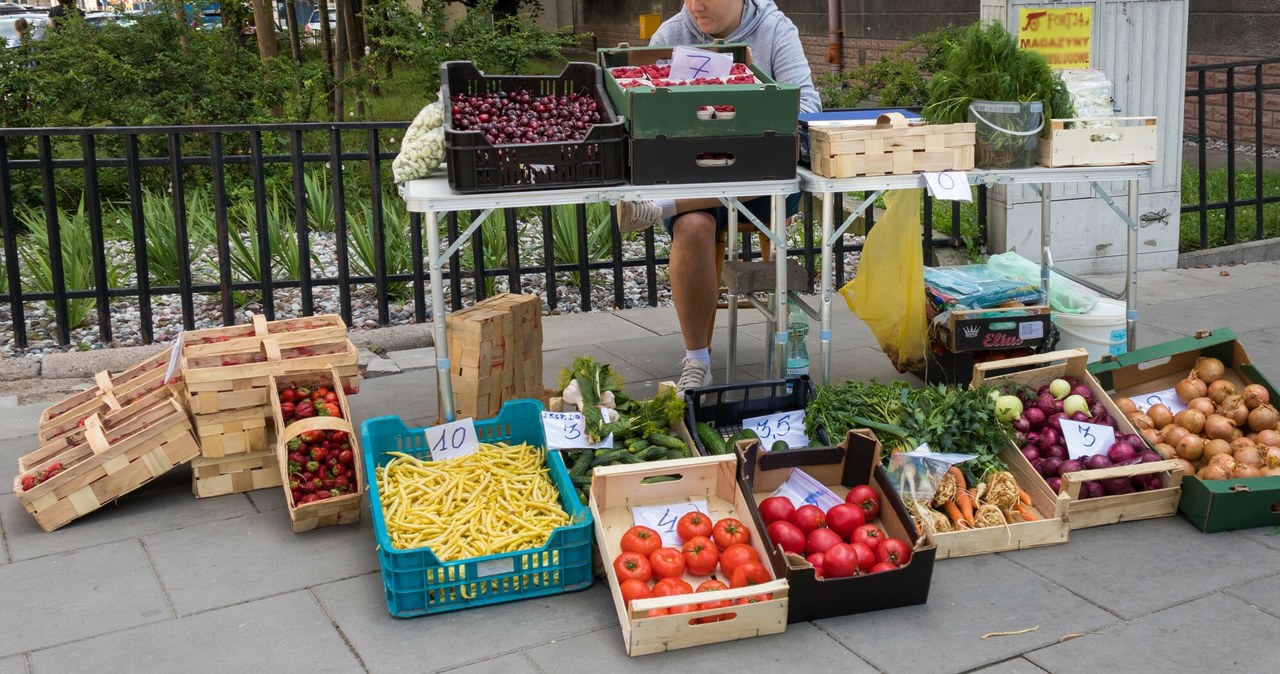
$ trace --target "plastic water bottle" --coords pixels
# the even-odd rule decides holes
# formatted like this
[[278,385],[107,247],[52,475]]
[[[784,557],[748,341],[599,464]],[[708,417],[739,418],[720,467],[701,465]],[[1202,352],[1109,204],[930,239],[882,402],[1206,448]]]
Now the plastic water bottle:
[[786,350],[786,377],[791,378],[809,374],[809,358],[806,341],[809,329],[809,323],[808,316],[796,302],[789,300],[788,340]]

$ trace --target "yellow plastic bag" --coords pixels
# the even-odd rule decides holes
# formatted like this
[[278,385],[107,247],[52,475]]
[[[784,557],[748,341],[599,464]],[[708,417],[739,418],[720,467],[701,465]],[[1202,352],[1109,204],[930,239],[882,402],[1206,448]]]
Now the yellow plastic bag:
[[923,270],[922,226],[920,218],[921,190],[896,190],[888,192],[885,198],[886,212],[875,224],[867,236],[855,277],[840,290],[851,311],[868,325],[899,372],[917,371],[924,369],[927,344],[927,324]]

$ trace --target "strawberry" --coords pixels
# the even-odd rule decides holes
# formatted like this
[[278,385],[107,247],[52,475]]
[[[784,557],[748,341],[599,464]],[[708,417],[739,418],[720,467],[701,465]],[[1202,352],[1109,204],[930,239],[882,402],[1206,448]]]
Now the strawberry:
[[327,403],[334,403],[338,402],[338,397],[336,393],[332,391],[327,390],[323,397],[324,401]]
[[324,442],[326,435],[325,431],[321,430],[310,430],[302,433],[300,437],[308,444],[318,444]]
[[325,415],[337,418],[343,418],[339,405],[335,402],[327,402],[317,408],[317,412],[322,407],[325,411]]
[[319,471],[320,467],[320,462],[313,460],[305,463],[305,469],[307,473],[311,473],[313,474]]
[[305,386],[297,386],[295,390],[297,397],[297,401],[302,401],[310,397],[311,389]]
[[329,440],[336,443],[341,443],[347,440],[347,432],[343,431],[335,431],[329,431]]
[[290,452],[294,452],[299,451],[302,442],[300,438],[295,437],[287,442],[287,448]]
[[339,462],[343,464],[348,466],[353,465],[353,452],[349,449],[344,449],[339,452]]
[[338,489],[332,489],[329,493],[329,498],[337,497],[342,495],[342,490]]
[[329,452],[323,447],[312,447],[310,454],[312,461],[319,462],[324,462]]
[[293,420],[295,413],[295,405],[291,402],[281,402],[281,412],[285,421]]
[[350,488],[350,481],[347,477],[343,476],[337,476],[334,481],[334,486],[338,489],[344,490]]
[[21,479],[22,491],[28,491],[34,488],[38,484],[34,475],[30,474],[24,474]]
[[296,392],[292,387],[288,387],[279,391],[279,397],[282,403],[294,403],[296,400]]

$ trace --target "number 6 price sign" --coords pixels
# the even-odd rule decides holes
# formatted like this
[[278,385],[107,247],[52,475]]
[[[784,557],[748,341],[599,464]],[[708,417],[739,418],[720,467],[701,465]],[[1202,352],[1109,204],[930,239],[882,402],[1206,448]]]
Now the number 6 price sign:
[[474,453],[478,448],[479,444],[474,422],[472,418],[464,418],[445,424],[426,428],[425,433],[427,445],[431,453],[432,460],[439,460],[462,457]]

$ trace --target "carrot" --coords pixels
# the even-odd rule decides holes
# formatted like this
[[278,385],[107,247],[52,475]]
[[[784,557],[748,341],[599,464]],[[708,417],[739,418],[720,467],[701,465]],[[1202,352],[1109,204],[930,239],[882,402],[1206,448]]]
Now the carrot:
[[1027,506],[1020,502],[1014,505],[1014,510],[1021,515],[1024,521],[1037,521],[1039,518],[1034,515]]
[[962,516],[969,525],[974,525],[974,520],[975,500],[968,490],[967,483],[963,474],[958,467],[953,465],[946,471],[953,476],[956,482],[956,493],[954,500]]
[[968,523],[964,519],[957,505],[954,501],[948,501],[943,504],[943,511],[951,521],[956,530],[961,530],[967,528]]
[[1019,487],[1018,489],[1019,493],[1019,499],[1022,504],[1029,506],[1032,504],[1031,499],[1029,495],[1023,488]]
[[957,466],[953,465],[949,467],[947,472],[953,475],[957,484],[957,491],[969,489],[963,473]]

